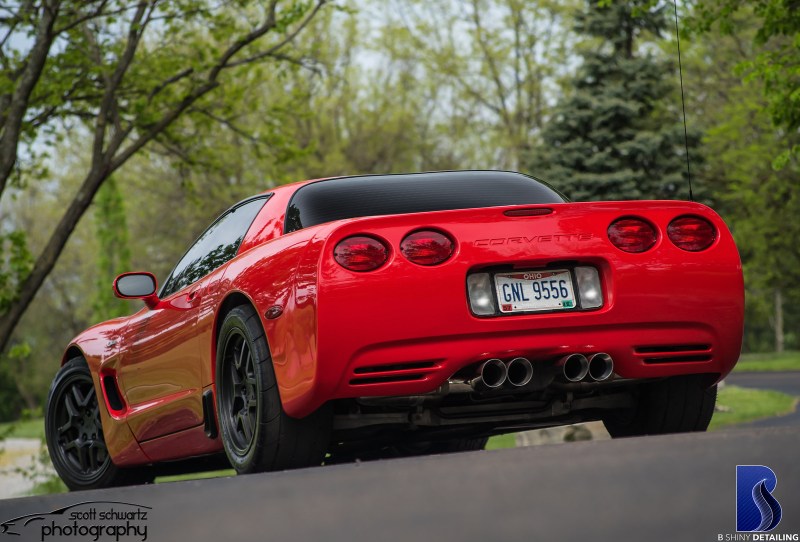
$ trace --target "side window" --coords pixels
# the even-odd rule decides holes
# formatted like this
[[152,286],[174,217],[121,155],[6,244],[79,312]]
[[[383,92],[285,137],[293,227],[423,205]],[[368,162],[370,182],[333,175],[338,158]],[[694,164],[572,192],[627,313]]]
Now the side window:
[[265,202],[267,198],[258,198],[235,207],[227,212],[211,225],[197,240],[178,263],[163,286],[160,294],[162,298],[170,295],[202,278],[234,257],[244,237],[253,221]]

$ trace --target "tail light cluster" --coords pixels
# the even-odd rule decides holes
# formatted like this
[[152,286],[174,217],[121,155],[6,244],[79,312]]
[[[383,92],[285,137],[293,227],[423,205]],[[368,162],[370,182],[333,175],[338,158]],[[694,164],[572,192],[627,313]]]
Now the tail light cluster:
[[608,236],[612,243],[618,248],[626,252],[635,253],[645,252],[655,245],[658,237],[655,228],[649,223],[643,220],[636,218],[621,218],[611,224],[608,229]]
[[[389,258],[390,250],[385,242],[377,238],[364,235],[359,235],[346,238],[338,243],[334,250],[334,258],[340,265],[349,270],[360,272],[371,271],[382,266]],[[455,249],[455,242],[448,236],[441,232],[433,230],[418,230],[407,235],[400,243],[399,250],[404,257],[413,263],[424,266],[434,266],[445,262],[451,257]]]
[[[707,249],[713,244],[717,237],[717,229],[707,220],[701,217],[688,215],[675,218],[669,224],[667,228],[667,236],[674,245],[683,250],[693,252],[699,252]],[[610,241],[619,249],[631,253],[639,253],[647,251],[655,245],[658,239],[658,232],[655,226],[643,219],[635,217],[623,217],[613,222],[609,227],[607,232]]]
[[695,216],[684,216],[673,220],[669,225],[667,229],[667,234],[669,238],[675,245],[684,250],[694,252],[702,251],[710,247],[716,239],[717,235],[716,230],[712,224],[706,220]]

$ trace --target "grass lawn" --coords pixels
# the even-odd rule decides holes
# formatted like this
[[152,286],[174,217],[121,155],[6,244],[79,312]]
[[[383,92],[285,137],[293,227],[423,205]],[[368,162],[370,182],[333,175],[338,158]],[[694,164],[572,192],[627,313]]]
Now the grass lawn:
[[743,354],[737,364],[734,368],[734,372],[775,371],[800,371],[800,351],[789,351],[778,354],[774,353]]
[[0,438],[38,438],[44,441],[44,422],[43,418],[32,418],[34,419],[20,420],[14,422],[0,423]]
[[507,434],[495,436],[490,438],[485,449],[489,450],[508,448],[512,448],[516,447],[516,436],[515,432],[510,434]]
[[728,426],[791,413],[797,406],[798,398],[772,390],[758,390],[728,385],[722,388],[719,392],[717,400],[717,405],[730,411],[715,412],[708,430],[714,430]]
[[231,476],[235,476],[235,470],[231,469],[227,469],[225,470],[211,471],[178,475],[160,477],[156,478],[156,483],[176,482],[177,481],[202,479]]

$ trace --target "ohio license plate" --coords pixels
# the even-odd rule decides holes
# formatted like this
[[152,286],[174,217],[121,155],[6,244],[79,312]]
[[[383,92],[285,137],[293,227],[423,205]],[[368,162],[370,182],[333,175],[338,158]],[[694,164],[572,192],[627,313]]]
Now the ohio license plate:
[[572,309],[576,308],[576,303],[571,274],[570,270],[543,270],[509,273],[499,273],[494,276],[500,311],[504,313]]

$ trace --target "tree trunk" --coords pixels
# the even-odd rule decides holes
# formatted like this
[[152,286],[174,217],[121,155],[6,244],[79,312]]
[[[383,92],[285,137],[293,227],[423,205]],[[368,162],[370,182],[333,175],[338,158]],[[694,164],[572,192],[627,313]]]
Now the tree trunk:
[[780,289],[775,289],[774,294],[775,316],[775,351],[781,354],[784,350],[784,326],[782,293]]
[[63,216],[48,242],[45,248],[37,259],[32,271],[20,288],[18,297],[10,304],[5,313],[0,316],[0,352],[4,351],[16,326],[38,290],[54,267],[70,236],[80,219],[88,208],[96,192],[110,173],[109,167],[104,165],[92,170],[84,181],[78,193]]

